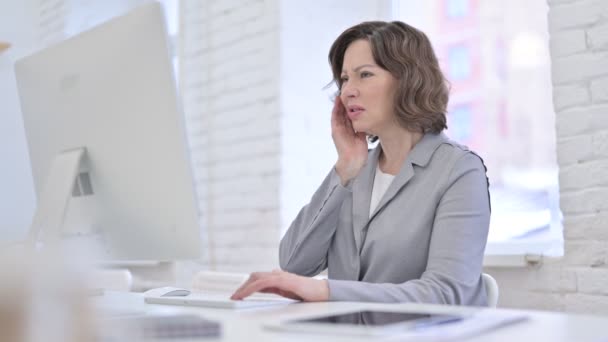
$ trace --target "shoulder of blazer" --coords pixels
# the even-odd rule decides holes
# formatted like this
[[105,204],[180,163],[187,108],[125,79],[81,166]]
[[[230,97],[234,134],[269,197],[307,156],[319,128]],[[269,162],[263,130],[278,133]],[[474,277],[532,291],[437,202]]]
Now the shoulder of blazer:
[[[452,153],[455,153],[454,163],[458,161],[462,157],[466,154],[470,154],[473,155],[479,159],[483,168],[485,176],[488,193],[488,202],[490,201],[490,197],[489,188],[490,184],[489,179],[487,175],[487,167],[482,157],[476,152],[472,150],[467,146],[462,144],[457,143],[451,140],[447,140],[440,145],[437,149],[438,151],[441,147],[441,145],[448,145],[452,147]],[[490,206],[490,212],[491,210],[491,203]]]

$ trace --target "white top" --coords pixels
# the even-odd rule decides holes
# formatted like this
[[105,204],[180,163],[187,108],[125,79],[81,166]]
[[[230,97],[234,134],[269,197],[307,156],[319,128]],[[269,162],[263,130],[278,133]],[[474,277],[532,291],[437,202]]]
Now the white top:
[[395,177],[394,175],[383,173],[380,169],[379,164],[376,169],[371,198],[370,205],[370,209],[369,216],[371,216],[379,203],[381,199]]

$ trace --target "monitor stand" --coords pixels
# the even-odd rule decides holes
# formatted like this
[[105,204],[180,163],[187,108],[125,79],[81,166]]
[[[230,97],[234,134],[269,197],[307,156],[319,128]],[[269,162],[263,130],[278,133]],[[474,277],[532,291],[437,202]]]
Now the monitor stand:
[[[86,148],[76,148],[59,153],[52,162],[43,190],[40,195],[26,243],[26,248],[32,252],[39,248],[38,243],[43,243],[42,248],[57,247],[61,235],[70,198],[74,195],[80,195],[80,191],[86,194],[87,190],[79,181],[78,176],[82,161],[86,153]],[[132,284],[132,275],[128,269],[94,269],[89,276],[94,280],[91,284],[91,294],[95,294],[104,289],[130,291]]]
[[37,205],[30,228],[27,239],[27,247],[35,249],[38,242],[46,242],[53,245],[60,237],[68,205],[78,174],[82,159],[86,152],[86,148],[77,148],[60,152],[52,162],[44,187],[38,199]]

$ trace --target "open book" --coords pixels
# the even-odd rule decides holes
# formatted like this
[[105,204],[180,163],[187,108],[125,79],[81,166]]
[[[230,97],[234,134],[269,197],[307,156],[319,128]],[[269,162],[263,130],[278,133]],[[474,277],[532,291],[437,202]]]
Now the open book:
[[285,298],[274,294],[260,293],[256,293],[242,300],[231,300],[230,297],[248,278],[249,274],[206,271],[202,271],[195,275],[190,289],[183,289],[172,287],[166,287],[149,290],[144,293],[144,298],[147,303],[198,306],[222,308],[244,308],[275,305],[281,305],[293,303],[298,301]]

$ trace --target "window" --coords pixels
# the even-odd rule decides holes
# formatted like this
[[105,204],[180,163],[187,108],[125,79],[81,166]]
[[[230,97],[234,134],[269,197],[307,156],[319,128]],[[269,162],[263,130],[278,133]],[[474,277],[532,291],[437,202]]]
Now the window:
[[472,68],[471,66],[472,62],[471,57],[470,50],[467,46],[463,45],[457,45],[449,48],[448,53],[448,61],[449,79],[455,81],[460,81],[468,79],[471,75]]
[[[483,2],[484,10],[479,10],[480,2],[461,0],[429,0],[415,12],[408,10],[410,1],[394,1],[394,18],[414,24],[428,35],[434,46],[447,78],[452,84],[448,116],[448,135],[461,143],[465,144],[480,154],[488,168],[492,206],[489,240],[485,255],[511,255],[540,254],[556,256],[563,254],[562,217],[559,207],[558,170],[556,156],[554,124],[555,120],[551,95],[551,80],[547,25],[547,5],[545,0],[517,0],[513,2],[491,1]],[[462,26],[446,25],[446,20],[467,16]],[[523,18],[507,8],[522,8]],[[501,13],[501,20],[495,20],[490,13]],[[484,51],[478,57],[476,51]]]
[[452,19],[456,19],[466,17],[469,13],[469,0],[446,0],[445,2],[447,18]]
[[457,141],[465,143],[471,138],[472,134],[472,109],[470,105],[466,104],[457,106],[451,113],[449,117],[449,122],[448,126],[451,132],[450,136]]

